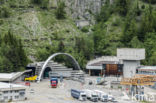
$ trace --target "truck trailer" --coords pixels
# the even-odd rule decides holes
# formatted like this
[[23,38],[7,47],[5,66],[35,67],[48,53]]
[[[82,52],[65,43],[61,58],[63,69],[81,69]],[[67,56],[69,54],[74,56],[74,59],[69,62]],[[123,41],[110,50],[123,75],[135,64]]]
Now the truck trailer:
[[86,99],[86,93],[84,91],[74,90],[76,89],[71,89],[71,95],[72,97],[77,99],[81,101],[85,101]]
[[108,100],[108,94],[102,91],[98,90],[94,90],[94,92],[96,92],[98,96],[98,99],[102,101],[103,102],[107,102]]
[[87,99],[92,100],[90,101],[97,102],[98,100],[98,95],[96,94],[97,93],[91,90],[86,89],[86,90],[83,91],[86,93]]

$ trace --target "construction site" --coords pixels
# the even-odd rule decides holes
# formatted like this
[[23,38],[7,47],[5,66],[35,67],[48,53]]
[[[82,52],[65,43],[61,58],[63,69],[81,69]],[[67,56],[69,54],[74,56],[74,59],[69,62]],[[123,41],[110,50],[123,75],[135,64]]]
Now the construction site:
[[[12,73],[0,73],[0,101],[6,103],[4,102],[21,103],[43,103],[43,101],[46,103],[81,103],[82,101],[86,103],[94,102],[98,102],[100,103],[104,102],[111,103],[156,103],[156,70],[155,66],[145,66],[141,65],[141,60],[145,60],[145,49],[125,48],[118,48],[117,51],[117,56],[103,56],[90,61],[86,65],[86,71],[82,71],[77,61],[70,54],[64,53],[57,53],[53,54],[44,62],[37,62],[29,64],[24,72]],[[63,55],[67,56],[74,66],[74,68],[70,68],[60,63],[54,62],[53,58],[59,55]]]

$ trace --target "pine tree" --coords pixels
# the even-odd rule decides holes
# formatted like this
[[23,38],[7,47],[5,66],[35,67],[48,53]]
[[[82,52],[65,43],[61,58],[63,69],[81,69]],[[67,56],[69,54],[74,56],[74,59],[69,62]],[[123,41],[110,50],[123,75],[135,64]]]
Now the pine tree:
[[110,4],[109,0],[106,0],[104,7],[103,5],[99,14],[97,14],[96,19],[97,22],[106,22],[109,18],[113,12],[114,11],[113,8],[114,10],[114,5],[110,5]]
[[120,13],[119,14],[123,15],[121,16],[126,16],[128,12],[130,3],[131,3],[131,0],[117,0],[116,3],[116,11]]
[[50,0],[42,0],[41,7],[44,9],[48,9],[49,1]]
[[130,47],[135,48],[143,48],[144,46],[142,42],[138,40],[140,39],[137,38],[137,36],[134,36],[131,41],[130,43]]
[[138,40],[144,41],[146,34],[146,33],[156,31],[156,24],[155,26],[156,20],[156,14],[153,10],[151,5],[149,5],[149,6],[146,10],[144,15],[143,15],[140,28],[138,38],[140,39]]
[[137,31],[138,33],[137,28],[137,27],[134,20],[129,21],[129,19],[127,19],[124,27],[123,33],[121,39],[121,40],[125,45],[126,46],[130,46],[130,42],[133,38],[133,37],[137,36]]
[[60,41],[58,45],[58,51],[61,52],[65,52],[65,46],[63,42],[64,41]]
[[21,68],[25,68],[26,64],[27,66],[28,60],[28,59],[23,48],[22,44],[20,39],[18,39],[9,31],[8,33],[3,36],[1,36],[0,51],[0,57],[2,57],[2,60],[0,60],[0,65],[2,70],[0,71],[7,72],[16,72],[21,70]]
[[65,8],[65,3],[59,0],[58,2],[58,6],[55,12],[56,18],[59,19],[65,19],[65,13],[66,15]]

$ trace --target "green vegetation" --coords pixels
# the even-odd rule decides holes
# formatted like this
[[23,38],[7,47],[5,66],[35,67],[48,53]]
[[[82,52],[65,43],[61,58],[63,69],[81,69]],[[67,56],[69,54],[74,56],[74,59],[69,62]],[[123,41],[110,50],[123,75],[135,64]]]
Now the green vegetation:
[[10,8],[9,8],[6,6],[1,6],[0,9],[0,18],[6,18],[10,17],[11,13],[9,12],[11,11]]
[[113,3],[115,4],[109,4],[108,0],[106,5],[104,5],[101,11],[97,17],[96,18],[98,23],[95,26],[93,36],[94,34],[94,41],[95,45],[94,46],[96,55],[116,55],[114,51],[116,51],[116,49],[120,47],[141,48],[145,48],[146,50],[146,59],[143,63],[147,65],[155,65],[156,63],[155,54],[156,56],[156,47],[155,49],[156,42],[155,44],[156,36],[156,10],[155,5],[143,3],[142,1],[136,0],[115,0],[117,1]]
[[58,4],[58,6],[55,12],[56,18],[59,19],[65,19],[65,13],[66,15],[65,8],[65,3],[61,1],[59,1]]
[[18,72],[16,71],[24,70],[24,69],[28,62],[28,59],[25,53],[20,39],[17,38],[9,31],[7,34],[3,35],[0,36],[0,72]]
[[49,4],[49,0],[32,0],[32,3],[38,5],[43,9],[47,9]]
[[[85,63],[86,65],[87,61],[93,58],[93,44],[94,44],[91,36],[87,36],[84,31],[79,30],[76,26],[74,22],[70,17],[71,16],[67,16],[65,9],[66,8],[65,3],[61,0],[57,2],[56,6],[52,0],[23,0],[25,1],[17,0],[12,0],[6,1],[4,0],[4,2],[0,3],[1,7],[0,9],[3,13],[1,13],[2,17],[0,17],[0,33],[3,34],[7,34],[8,30],[11,30],[14,35],[20,38],[27,56],[32,60],[30,61],[43,61],[47,59],[51,54],[58,52],[64,52],[69,53],[78,60],[81,66],[81,68],[85,68]],[[66,57],[57,56],[59,57],[55,58],[57,62],[62,62],[67,61],[64,63],[72,68],[72,64],[69,63]],[[9,13],[9,16],[5,17],[6,13],[8,15]],[[7,12],[4,12],[5,8]],[[10,72],[12,71],[7,71]]]
[[[155,0],[145,1],[147,0],[115,0],[113,4],[110,4],[109,0],[106,0],[106,4],[101,8],[101,12],[96,15],[96,24],[92,27],[88,26],[84,27],[80,30],[77,28],[74,22],[71,18],[69,14],[66,13],[67,8],[63,0],[58,0],[56,5],[53,0],[0,0],[0,32],[1,36],[0,45],[0,73],[5,71],[9,72],[23,70],[23,68],[28,62],[27,56],[33,61],[43,61],[47,59],[51,54],[58,52],[63,52],[70,53],[79,62],[80,66],[84,69],[87,62],[95,56],[110,55],[116,55],[116,49],[121,47],[140,48],[146,48],[146,60],[142,62],[147,65],[156,65],[156,24],[156,7]],[[69,63],[66,57],[62,56],[58,56],[55,60],[59,62],[63,62],[70,67],[73,65]],[[11,43],[6,43],[5,38],[6,40],[11,37],[13,39],[7,41]],[[17,42],[12,44],[12,40]]]
[[154,3],[155,5],[156,1],[154,0],[141,0],[148,3]]
[[[63,41],[58,42],[58,44],[54,46],[50,46],[49,44],[44,46],[44,48],[40,48],[38,49],[36,55],[37,53],[36,57],[37,57],[39,61],[46,60],[48,57],[49,56],[54,53],[59,52],[65,52],[70,54],[74,57],[76,58],[76,59],[79,63],[82,69],[84,69],[87,62],[89,60],[92,58],[93,58],[94,53],[93,44],[94,46],[92,39],[93,38],[89,38],[82,36],[84,37],[78,37],[74,38],[76,39],[73,46],[71,45],[65,45]],[[73,66],[69,61],[67,57],[66,59],[66,56],[59,56],[54,59],[58,62],[65,62],[66,65],[70,67],[74,67]]]
[[32,3],[40,5],[42,2],[42,0],[32,0]]

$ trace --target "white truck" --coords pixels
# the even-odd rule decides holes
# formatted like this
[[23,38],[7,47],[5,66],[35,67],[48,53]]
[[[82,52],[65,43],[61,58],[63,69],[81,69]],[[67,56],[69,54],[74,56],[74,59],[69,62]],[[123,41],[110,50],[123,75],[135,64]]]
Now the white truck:
[[71,89],[71,95],[72,97],[77,99],[81,101],[85,101],[86,99],[86,93],[84,91],[74,90],[76,89]]
[[102,101],[103,102],[107,102],[108,100],[108,94],[102,91],[98,90],[94,90],[97,94],[98,95],[98,99]]
[[116,101],[114,97],[113,96],[109,94],[108,97],[108,101],[115,102]]
[[98,95],[96,94],[97,93],[91,90],[85,89],[87,90],[82,90],[86,93],[87,99],[89,99],[94,102],[97,102],[98,100]]

